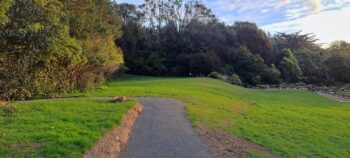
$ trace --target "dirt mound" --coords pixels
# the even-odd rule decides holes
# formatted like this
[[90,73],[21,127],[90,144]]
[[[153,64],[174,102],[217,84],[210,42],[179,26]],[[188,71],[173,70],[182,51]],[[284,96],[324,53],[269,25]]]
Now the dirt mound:
[[113,129],[106,134],[96,143],[92,149],[83,155],[83,158],[115,158],[119,157],[120,152],[124,146],[125,146],[128,141],[132,128],[137,118],[141,113],[144,106],[138,103],[133,107],[133,108],[129,110],[127,114],[124,115],[121,124],[117,127]]
[[272,154],[267,151],[267,150],[260,146],[247,141],[232,135],[228,134],[224,132],[208,128],[202,125],[201,124],[197,130],[199,134],[204,143],[205,143],[209,146],[210,150],[215,158],[243,158],[250,157],[247,155],[251,152],[258,152],[271,157],[279,157],[277,156]]
[[0,100],[0,107],[7,105],[7,102],[2,100]]
[[125,102],[129,101],[129,98],[125,96],[114,96],[116,97],[112,97],[114,98],[110,101],[115,103],[120,102]]

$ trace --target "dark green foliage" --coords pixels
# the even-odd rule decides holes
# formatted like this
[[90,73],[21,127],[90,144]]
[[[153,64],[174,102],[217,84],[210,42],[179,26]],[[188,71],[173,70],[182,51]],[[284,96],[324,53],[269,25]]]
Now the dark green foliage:
[[[265,61],[272,59],[272,44],[270,40],[267,36],[265,32],[259,29],[256,25],[256,24],[248,22],[237,22],[232,26],[232,30],[235,34],[237,40],[240,45],[246,47],[252,52],[256,54],[259,54]],[[267,61],[270,63],[273,61]]]
[[189,63],[189,73],[196,76],[204,76],[208,74],[213,71],[217,71],[218,67],[219,63],[220,65],[220,60],[215,54],[205,53],[195,53],[197,54],[192,54],[187,56]]
[[330,83],[349,83],[350,81],[350,43],[349,43],[342,41],[338,41],[333,43],[332,43],[330,47],[327,50],[328,53],[324,56],[326,56],[322,66],[323,66],[323,73],[325,73],[327,78],[327,82]]
[[[161,4],[151,1],[146,1],[140,8],[130,4],[120,4],[117,12],[124,23],[124,36],[116,42],[122,47],[126,64],[130,69],[130,73],[146,75],[171,76],[206,76],[213,71],[225,74],[229,76],[235,72],[245,83],[251,84],[259,82],[275,83],[280,80],[278,70],[269,68],[265,63],[272,63],[272,44],[266,33],[259,29],[255,24],[246,22],[238,22],[231,26],[227,26],[219,22],[206,7],[199,2],[193,1],[186,3],[180,0],[179,3],[169,0],[164,0]],[[179,14],[181,11],[175,8],[185,8],[186,12],[185,15]],[[160,7],[177,6],[166,9],[158,12]],[[192,11],[196,11],[198,15],[194,16]],[[170,14],[174,16],[161,16]],[[153,11],[157,11],[152,14],[149,13]]]
[[279,66],[282,73],[282,76],[285,82],[289,83],[292,82],[297,82],[300,78],[302,74],[301,70],[298,64],[298,62],[292,53],[289,49],[284,49],[283,52],[284,56],[280,62]]
[[[233,67],[236,74],[241,78],[243,82],[250,84],[256,85],[257,84],[261,81],[262,82],[271,83],[271,79],[269,78],[272,72],[270,72],[269,67],[265,64],[263,59],[258,55],[252,53],[245,47],[241,47],[241,48],[234,50],[226,55],[226,59],[229,64]],[[263,76],[263,78],[260,77]]]
[[324,61],[324,67],[325,65],[324,72],[327,73],[329,78],[328,78],[331,83],[337,82],[348,83],[350,80],[350,56],[347,56],[339,54],[336,54],[331,56]]
[[263,74],[262,75],[262,81],[266,82],[264,83],[276,84],[281,82],[281,74],[280,70],[276,68],[274,64],[272,64],[271,67],[265,68],[265,70]]
[[235,85],[242,85],[242,83],[238,75],[236,74],[231,75],[228,79],[229,81],[229,82]]

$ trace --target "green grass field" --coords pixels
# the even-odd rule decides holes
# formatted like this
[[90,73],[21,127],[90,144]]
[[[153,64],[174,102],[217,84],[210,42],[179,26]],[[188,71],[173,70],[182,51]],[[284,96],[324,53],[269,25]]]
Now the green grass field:
[[117,95],[140,96],[161,96],[179,99],[185,103],[190,118],[195,126],[199,124],[204,124],[209,127],[223,130],[227,132],[238,136],[265,147],[274,153],[287,157],[350,157],[350,104],[341,103],[306,91],[263,91],[247,89],[231,85],[223,81],[204,78],[163,78],[131,76],[127,76],[117,81],[109,82],[108,84],[86,94],[88,96],[112,96]]
[[0,107],[0,158],[15,157],[39,157],[50,158],[57,157],[72,158],[70,157],[78,158],[93,146],[96,141],[109,129],[119,124],[124,113],[136,103],[134,101],[126,103],[107,103],[108,99],[88,98],[82,98],[78,99],[50,100],[41,100],[26,102],[17,102],[5,107]]
[[[211,128],[220,129],[263,146],[272,152],[287,157],[350,157],[350,104],[342,103],[304,91],[263,91],[247,89],[235,86],[222,81],[205,78],[166,78],[131,76],[126,76],[118,80],[113,81],[92,91],[76,95],[95,96],[114,96],[118,95],[137,96],[158,96],[175,98],[184,102],[189,116],[195,126],[203,124]],[[2,109],[0,119],[1,126],[0,131],[0,157],[24,157],[28,156],[35,157],[78,157],[94,144],[104,131],[118,123],[122,115],[132,104],[112,104],[100,99],[68,99],[64,100],[36,101],[24,103],[17,103],[12,105],[17,110],[12,114],[11,109]],[[258,152],[251,155],[259,155]]]

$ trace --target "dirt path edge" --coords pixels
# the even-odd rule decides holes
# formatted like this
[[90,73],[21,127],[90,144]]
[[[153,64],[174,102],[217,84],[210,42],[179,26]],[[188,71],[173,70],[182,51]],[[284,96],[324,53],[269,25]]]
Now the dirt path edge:
[[144,106],[139,103],[137,103],[134,107],[129,110],[123,117],[121,122],[120,125],[114,128],[110,131],[105,134],[93,147],[92,149],[85,153],[82,157],[85,158],[115,158],[119,157],[120,153],[123,148],[127,143],[133,126],[138,116],[142,113],[143,107]]
[[274,158],[281,158],[281,156],[274,154],[273,154],[266,149],[259,145],[255,144],[243,139],[228,133],[218,130],[212,129],[200,124],[196,130],[196,131],[199,135],[204,143],[207,144],[214,158],[245,158],[250,157],[249,154],[251,152],[257,152],[263,155],[264,156]]

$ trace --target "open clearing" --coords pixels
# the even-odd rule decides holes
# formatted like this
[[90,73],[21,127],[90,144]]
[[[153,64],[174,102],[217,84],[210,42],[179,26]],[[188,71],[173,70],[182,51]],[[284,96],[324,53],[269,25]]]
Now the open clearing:
[[222,130],[226,132],[240,137],[262,146],[274,153],[287,157],[350,157],[350,104],[346,103],[341,103],[334,100],[305,91],[262,91],[247,89],[231,85],[223,81],[204,78],[164,78],[131,76],[127,76],[122,79],[108,83],[108,84],[86,94],[88,96],[112,96],[116,95],[139,96],[159,96],[178,99],[186,104],[186,109],[190,119],[194,126],[204,125],[210,128]]

